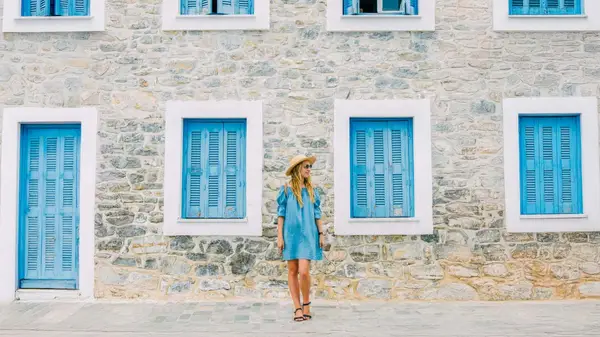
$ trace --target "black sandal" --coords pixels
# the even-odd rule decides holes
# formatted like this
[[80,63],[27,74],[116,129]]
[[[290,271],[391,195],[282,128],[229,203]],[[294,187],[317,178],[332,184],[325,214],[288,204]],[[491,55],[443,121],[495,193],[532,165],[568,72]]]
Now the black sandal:
[[304,321],[305,319],[304,315],[299,317],[295,316],[297,311],[301,311],[304,309],[300,308],[297,308],[294,312],[294,321],[299,322]]
[[[304,318],[309,320],[312,319],[312,316],[307,314],[303,314]],[[304,306],[308,306],[311,305],[311,302],[306,303],[302,304],[302,308],[304,308]]]

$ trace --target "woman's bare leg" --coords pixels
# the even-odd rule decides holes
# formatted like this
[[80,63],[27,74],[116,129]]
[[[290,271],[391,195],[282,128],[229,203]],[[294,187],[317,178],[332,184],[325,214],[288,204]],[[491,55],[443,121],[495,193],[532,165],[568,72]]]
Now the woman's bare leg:
[[[294,306],[294,310],[301,307],[300,298],[300,290],[298,277],[299,269],[299,260],[289,260],[288,263],[288,285],[289,289],[293,302]],[[294,314],[297,317],[301,317],[302,313],[298,312]]]
[[[310,260],[300,259],[299,262],[300,287],[301,289],[303,301],[302,303],[310,303],[310,289],[311,285],[310,266]],[[310,315],[310,307],[306,306],[303,314]]]

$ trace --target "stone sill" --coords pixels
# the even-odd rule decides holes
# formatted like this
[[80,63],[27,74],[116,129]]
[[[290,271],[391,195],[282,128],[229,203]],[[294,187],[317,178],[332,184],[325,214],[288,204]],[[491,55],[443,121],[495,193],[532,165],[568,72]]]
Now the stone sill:
[[65,290],[43,289],[17,289],[15,295],[15,300],[24,301],[52,301],[56,300],[65,301],[77,301],[82,300],[81,294],[80,290]]
[[533,220],[554,219],[587,219],[589,215],[585,214],[545,214],[541,215],[521,215],[520,218],[525,220],[529,219]]
[[27,17],[22,16],[15,18],[15,20],[22,21],[43,21],[47,20],[56,21],[85,21],[92,20],[95,18],[92,16],[51,16],[47,17],[41,16],[37,16]]
[[585,18],[589,17],[585,14],[576,14],[574,15],[508,15],[509,18],[538,18],[536,19],[543,18],[557,19],[560,18]]

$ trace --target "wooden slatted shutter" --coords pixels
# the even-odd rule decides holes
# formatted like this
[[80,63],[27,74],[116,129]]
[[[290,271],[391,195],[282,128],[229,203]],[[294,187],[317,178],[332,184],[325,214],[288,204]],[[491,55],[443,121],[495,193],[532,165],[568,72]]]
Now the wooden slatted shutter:
[[48,0],[23,0],[21,7],[21,12],[22,16],[50,16],[51,12],[50,1]]
[[235,13],[234,6],[234,0],[218,0],[217,3],[217,12],[220,14],[233,14]]
[[183,213],[185,218],[200,218],[205,210],[202,206],[201,201],[201,191],[206,188],[203,176],[204,172],[203,161],[203,151],[202,130],[198,124],[189,123],[185,125],[184,132],[184,160],[183,175],[186,179],[183,185],[183,197],[184,202],[183,207]]
[[581,165],[579,123],[578,117],[566,116],[568,117],[524,117],[520,119],[521,197],[521,213],[526,215],[545,214],[576,214],[582,212],[581,191]]
[[357,218],[366,217],[370,217],[371,212],[368,183],[367,160],[367,144],[370,140],[365,123],[360,123],[356,122],[351,124],[351,170],[352,174],[351,178],[352,194],[352,216]]
[[25,128],[23,134],[28,146],[24,149],[22,158],[28,158],[21,163],[26,167],[20,171],[26,176],[25,188],[26,204],[21,207],[22,221],[25,227],[23,231],[24,237],[21,241],[21,253],[22,257],[21,279],[38,279],[41,275],[41,252],[42,248],[41,241],[42,236],[41,229],[41,222],[42,208],[40,204],[40,197],[43,193],[42,187],[44,183],[42,173],[41,156],[42,138],[38,135],[29,134]]
[[390,217],[407,217],[414,216],[413,168],[412,141],[412,123],[406,119],[402,121],[391,121],[388,123],[390,136],[390,165],[389,184],[391,187],[391,208],[389,214]]
[[197,15],[208,14],[212,12],[212,0],[181,0],[181,15]]
[[372,174],[368,176],[373,178],[369,185],[373,189],[374,195],[372,207],[372,217],[389,217],[389,203],[388,201],[390,193],[388,181],[389,181],[389,169],[388,165],[389,161],[389,131],[387,127],[387,123],[376,123],[370,123],[369,134],[371,135],[372,143],[367,145],[368,154],[373,153],[368,157],[372,158]]
[[224,135],[225,139],[224,154],[225,161],[224,170],[224,185],[221,189],[225,192],[224,218],[241,218],[244,213],[245,205],[243,202],[245,194],[245,167],[241,164],[245,162],[245,152],[242,144],[245,144],[245,128],[243,123],[224,123]]

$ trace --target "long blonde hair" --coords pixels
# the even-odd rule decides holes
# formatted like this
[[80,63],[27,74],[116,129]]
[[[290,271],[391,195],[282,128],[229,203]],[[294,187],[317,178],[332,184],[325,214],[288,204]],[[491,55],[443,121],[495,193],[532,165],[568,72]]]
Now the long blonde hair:
[[311,202],[313,203],[315,202],[314,191],[310,177],[306,178],[303,178],[300,172],[304,163],[302,163],[295,166],[292,171],[291,176],[291,180],[290,182],[292,191],[296,198],[300,206],[303,207],[303,202],[301,192],[302,187],[302,182],[304,182],[304,185],[308,191]]

